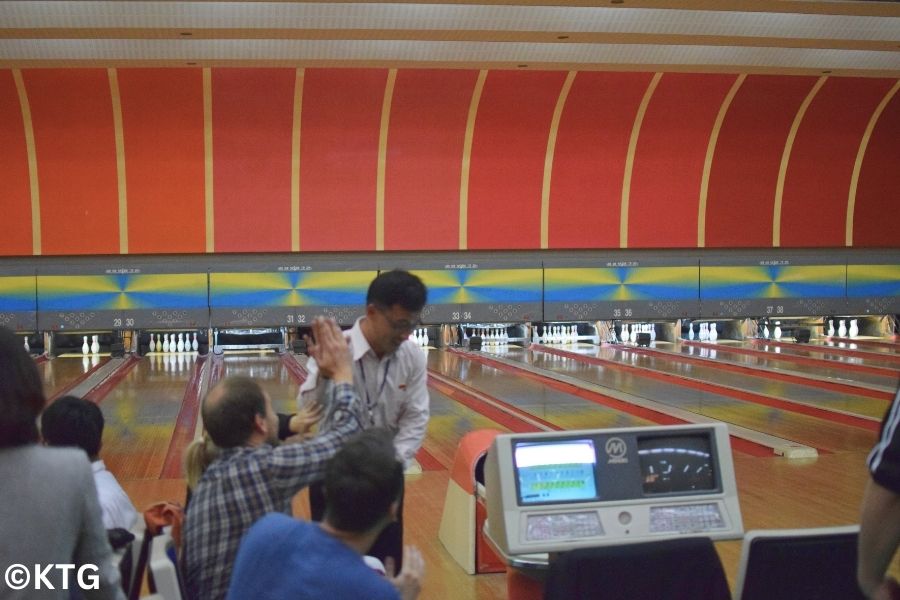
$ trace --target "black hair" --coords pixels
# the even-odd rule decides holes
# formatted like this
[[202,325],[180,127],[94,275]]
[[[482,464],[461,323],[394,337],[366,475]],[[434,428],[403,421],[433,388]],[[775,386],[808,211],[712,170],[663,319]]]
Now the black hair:
[[256,415],[266,415],[265,397],[262,389],[256,381],[247,377],[234,376],[225,379],[219,384],[222,388],[222,395],[213,403],[204,400],[202,407],[202,416],[205,427],[214,444],[220,448],[231,448],[244,445],[253,433]]
[[397,459],[391,435],[387,429],[373,428],[359,433],[344,444],[326,466],[324,483],[326,502],[325,520],[338,530],[360,533],[368,531],[387,515],[391,504],[399,498],[403,482],[403,467]]
[[34,360],[25,350],[20,338],[7,328],[0,326],[0,448],[15,447],[37,442],[39,438],[36,420],[44,406],[45,402],[42,380]]
[[387,309],[397,304],[410,312],[420,312],[427,301],[427,290],[420,278],[404,270],[391,270],[379,274],[370,284],[367,294],[366,302]]
[[96,458],[100,451],[104,426],[104,418],[102,412],[98,406],[92,402],[73,396],[64,396],[51,403],[44,411],[41,416],[41,434],[44,440],[51,446],[74,446],[83,449],[91,459]]

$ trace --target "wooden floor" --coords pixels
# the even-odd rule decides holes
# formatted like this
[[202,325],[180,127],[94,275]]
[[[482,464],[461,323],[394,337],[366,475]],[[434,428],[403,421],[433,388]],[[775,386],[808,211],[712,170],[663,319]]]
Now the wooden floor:
[[[822,347],[781,347],[721,341],[715,355],[699,346],[659,344],[658,352],[606,346],[569,348],[585,357],[562,357],[516,348],[482,353],[503,360],[506,364],[493,363],[452,351],[429,351],[432,416],[420,459],[423,473],[407,476],[405,522],[407,541],[422,548],[428,565],[423,599],[507,598],[504,574],[466,575],[438,541],[439,522],[456,445],[466,432],[485,427],[524,432],[529,418],[555,429],[615,427],[653,424],[655,416],[594,398],[588,393],[565,392],[553,376],[573,376],[595,386],[709,416],[816,448],[819,457],[798,460],[741,451],[735,445],[734,460],[745,529],[798,528],[857,523],[859,503],[867,477],[865,458],[877,435],[877,421],[889,405],[888,397],[900,378],[900,344],[861,346],[850,353]],[[143,358],[100,403],[107,420],[102,456],[139,509],[159,499],[184,500],[184,482],[164,468],[177,448],[172,442],[177,420],[183,421],[189,379],[203,362],[151,356]],[[208,369],[219,359],[217,373],[246,375],[260,379],[281,412],[291,410],[300,383],[283,358],[273,354],[249,354],[209,360]],[[57,358],[40,365],[49,397],[92,367],[85,360]],[[740,541],[716,543],[732,587],[736,575]],[[744,377],[717,368],[716,361],[753,368],[759,371]],[[490,397],[510,412],[492,412],[477,402],[478,395]],[[845,392],[815,386],[816,378],[849,386]],[[303,491],[295,500],[295,513],[302,518],[308,513]],[[820,412],[806,414],[790,401],[800,399]],[[847,412],[863,417],[859,422],[841,420]],[[736,393],[710,385],[724,380]],[[516,362],[540,374],[516,371]],[[691,356],[706,362],[683,362]],[[862,396],[853,392],[854,386],[865,391]]]

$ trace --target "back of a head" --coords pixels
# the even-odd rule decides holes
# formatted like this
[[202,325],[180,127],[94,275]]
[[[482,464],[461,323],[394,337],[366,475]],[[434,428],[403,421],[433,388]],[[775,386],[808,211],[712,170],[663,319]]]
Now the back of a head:
[[92,458],[96,457],[100,450],[104,425],[104,419],[100,408],[92,402],[73,396],[65,396],[58,399],[48,406],[41,415],[41,435],[48,445],[55,446],[72,446],[81,448]]
[[7,328],[0,327],[0,448],[13,447],[38,442],[38,433],[36,420],[45,403],[42,381],[35,362],[25,350],[21,340]]
[[213,443],[220,448],[226,449],[245,445],[253,432],[256,415],[266,415],[265,397],[262,389],[256,381],[246,377],[228,377],[214,387],[207,396],[202,405],[202,415],[205,427]]
[[324,484],[326,499],[325,519],[335,528],[342,531],[361,533],[370,530],[388,514],[391,504],[399,498],[403,480],[403,467],[397,459],[391,435],[386,429],[375,428],[361,432],[349,440],[329,462],[326,468]]
[[427,289],[418,277],[404,270],[391,270],[379,274],[370,284],[367,294],[367,303],[387,308],[397,305],[412,312],[420,312],[426,303],[427,299]]

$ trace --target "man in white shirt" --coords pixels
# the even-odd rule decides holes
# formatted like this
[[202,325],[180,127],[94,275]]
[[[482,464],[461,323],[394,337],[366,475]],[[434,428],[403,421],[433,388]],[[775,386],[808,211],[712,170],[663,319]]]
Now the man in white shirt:
[[104,419],[100,408],[94,403],[72,396],[63,396],[48,406],[41,415],[41,435],[47,445],[60,447],[67,446],[78,447],[84,450],[90,460],[102,512],[102,518],[105,529],[121,528],[130,530],[139,515],[130,500],[112,473],[106,469],[104,462],[99,458],[104,424]]
[[[407,467],[423,442],[429,417],[429,398],[426,383],[426,361],[424,353],[409,337],[420,322],[421,312],[427,300],[427,290],[419,278],[403,270],[394,270],[379,274],[370,284],[367,295],[365,313],[346,334],[352,352],[355,386],[361,398],[359,419],[365,428],[383,427],[391,432],[398,459]],[[398,571],[402,566],[402,492],[397,522],[384,530],[369,553],[384,561],[390,556]],[[300,389],[299,400],[301,406],[316,403],[323,404],[328,381],[319,379],[315,360],[307,362],[308,376]],[[314,520],[321,520],[324,507],[320,484],[310,487],[311,512]],[[328,430],[330,418],[327,404],[320,431]]]

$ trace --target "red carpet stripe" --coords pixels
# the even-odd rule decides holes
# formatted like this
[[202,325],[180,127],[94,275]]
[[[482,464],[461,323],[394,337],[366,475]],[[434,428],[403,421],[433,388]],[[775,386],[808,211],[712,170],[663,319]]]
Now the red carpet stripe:
[[415,457],[424,471],[432,471],[449,470],[450,465],[444,465],[436,458],[432,455],[423,447],[419,449]]

